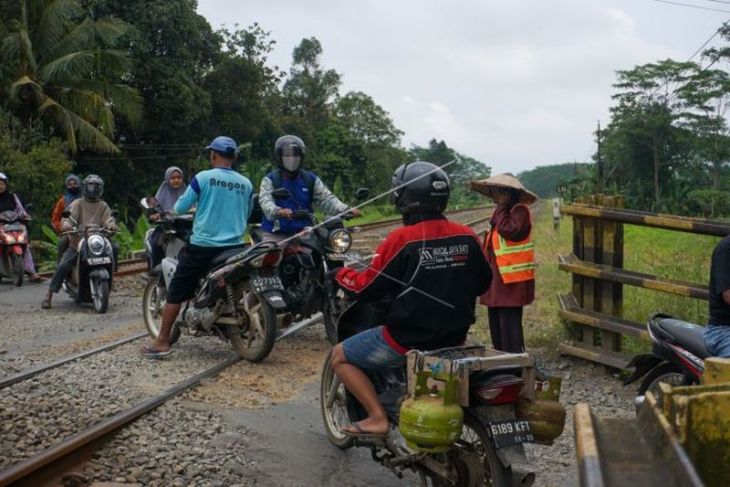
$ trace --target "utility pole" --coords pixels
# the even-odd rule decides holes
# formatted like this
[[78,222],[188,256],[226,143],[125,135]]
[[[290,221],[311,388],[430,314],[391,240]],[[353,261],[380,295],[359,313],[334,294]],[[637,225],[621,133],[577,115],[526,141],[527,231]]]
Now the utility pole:
[[601,134],[600,119],[597,123],[597,129],[596,133],[597,147],[596,163],[597,175],[597,181],[598,191],[601,192],[603,191],[604,170],[601,152]]

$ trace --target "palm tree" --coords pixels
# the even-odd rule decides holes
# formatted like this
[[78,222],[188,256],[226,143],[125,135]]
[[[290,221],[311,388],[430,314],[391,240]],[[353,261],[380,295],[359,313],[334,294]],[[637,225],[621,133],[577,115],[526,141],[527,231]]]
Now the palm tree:
[[11,106],[27,124],[35,118],[42,118],[56,128],[66,140],[73,154],[80,148],[103,153],[119,152],[113,141],[116,114],[132,122],[140,118],[142,110],[141,98],[135,89],[123,83],[128,72],[129,58],[125,52],[107,48],[128,30],[129,25],[113,17],[94,20],[84,15],[84,11],[76,0],[20,0],[19,15],[6,26],[0,25],[0,61],[3,65],[0,80],[4,82],[0,89],[7,94]]

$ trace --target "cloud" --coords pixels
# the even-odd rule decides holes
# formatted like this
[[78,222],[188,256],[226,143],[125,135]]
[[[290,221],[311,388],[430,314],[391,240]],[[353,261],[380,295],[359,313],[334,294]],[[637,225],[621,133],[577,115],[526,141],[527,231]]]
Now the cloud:
[[[343,74],[343,91],[356,90],[367,92],[391,114],[397,126],[405,131],[404,142],[424,145],[432,138],[442,139],[457,150],[494,166],[496,171],[526,169],[538,163],[556,163],[589,157],[593,149],[593,133],[598,118],[606,122],[616,70],[672,56],[680,59],[695,50],[724,19],[694,16],[683,9],[667,9],[632,0],[523,0],[455,0],[451,2],[420,0],[339,2],[332,0],[293,1],[249,0],[244,6],[221,0],[199,0],[200,10],[215,26],[223,22],[247,24],[258,21],[278,43],[271,61],[284,68],[289,67],[292,49],[303,37],[316,36],[324,47],[323,63]],[[702,19],[695,27],[687,18]]]

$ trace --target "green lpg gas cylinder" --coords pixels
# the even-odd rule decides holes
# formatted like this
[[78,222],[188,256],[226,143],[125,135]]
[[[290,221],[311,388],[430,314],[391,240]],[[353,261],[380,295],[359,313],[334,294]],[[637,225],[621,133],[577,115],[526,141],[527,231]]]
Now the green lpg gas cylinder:
[[[418,372],[417,377],[416,388],[414,397],[405,400],[401,406],[399,420],[399,429],[409,447],[413,450],[432,453],[445,451],[457,440],[461,437],[463,422],[463,411],[457,400],[459,380],[447,375],[432,376],[431,372]],[[440,391],[435,387],[429,391],[427,384],[428,378],[445,383],[444,391]]]

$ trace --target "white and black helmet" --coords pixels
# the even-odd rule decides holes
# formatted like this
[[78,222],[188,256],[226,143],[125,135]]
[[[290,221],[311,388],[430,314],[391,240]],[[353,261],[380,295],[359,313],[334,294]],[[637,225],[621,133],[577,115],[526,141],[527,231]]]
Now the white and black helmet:
[[82,189],[84,197],[91,200],[96,200],[102,197],[104,188],[104,182],[100,176],[92,174],[83,179],[82,185]]
[[7,184],[9,180],[8,176],[1,172],[0,173],[0,180],[4,181]]
[[275,157],[278,167],[294,173],[303,165],[306,152],[306,147],[302,139],[294,135],[284,135],[276,140],[274,149]]
[[400,188],[392,193],[392,200],[399,212],[404,215],[412,213],[441,213],[446,209],[450,194],[450,185],[448,175],[437,166],[429,162],[421,161],[415,161],[401,166],[394,172],[392,180],[392,188]]

